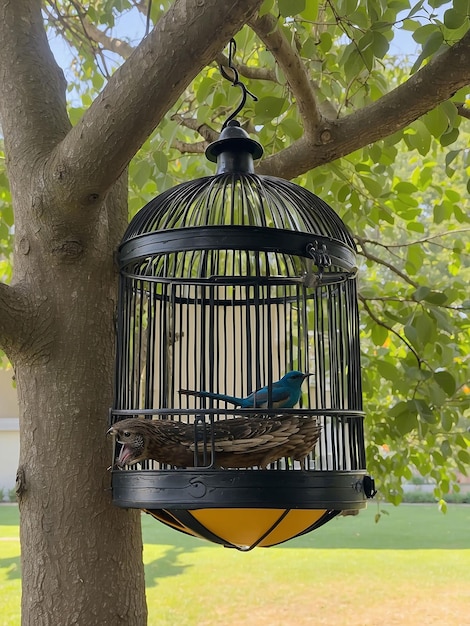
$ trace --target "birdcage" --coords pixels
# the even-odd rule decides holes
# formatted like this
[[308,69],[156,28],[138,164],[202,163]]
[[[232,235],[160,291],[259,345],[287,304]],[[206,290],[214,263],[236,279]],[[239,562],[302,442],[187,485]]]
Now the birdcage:
[[115,398],[110,425],[116,441],[112,470],[113,502],[119,506],[141,508],[175,529],[238,549],[274,545],[315,529],[342,511],[358,511],[375,492],[365,466],[355,246],[352,236],[334,210],[312,192],[283,179],[254,174],[253,160],[260,157],[263,149],[232,120],[206,152],[208,159],[217,163],[217,174],[177,185],[150,201],[131,222],[119,249],[120,285],[118,311]]

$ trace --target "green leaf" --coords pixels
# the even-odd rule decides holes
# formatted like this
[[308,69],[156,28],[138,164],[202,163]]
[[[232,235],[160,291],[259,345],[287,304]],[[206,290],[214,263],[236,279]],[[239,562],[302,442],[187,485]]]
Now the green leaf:
[[431,134],[435,137],[440,137],[448,129],[449,121],[444,109],[439,106],[427,113],[422,119],[427,128]]
[[444,370],[442,371],[438,371],[434,373],[434,378],[438,384],[450,398],[455,393],[456,387],[456,382],[454,376],[449,372]]
[[452,456],[453,455],[453,451],[451,446],[448,440],[444,439],[441,444],[440,448],[441,454],[442,454],[444,458],[448,458]]
[[301,125],[295,120],[286,116],[280,123],[280,126],[284,129],[286,133],[291,139],[295,140],[300,138],[303,134],[303,129]]
[[470,453],[466,450],[461,450],[457,452],[457,457],[464,463],[468,465],[470,465]]
[[439,510],[443,513],[447,513],[447,504],[444,499],[440,499],[438,504],[439,506]]
[[0,221],[0,242],[2,239],[5,240],[8,238],[9,234],[9,229],[7,225],[4,221]]
[[438,203],[433,208],[433,219],[434,223],[439,224],[446,220],[450,218],[453,212],[451,207],[444,203]]
[[372,47],[374,54],[377,58],[383,58],[389,49],[389,42],[385,36],[381,32],[377,31],[373,31],[373,42]]
[[205,77],[200,83],[196,93],[196,97],[199,103],[206,102],[209,94],[213,92],[216,85],[216,81],[210,77]]
[[426,295],[424,299],[425,301],[435,305],[441,306],[447,302],[448,298],[446,294],[442,292],[435,291],[431,291],[428,295]]
[[406,435],[417,427],[418,423],[416,414],[411,412],[405,412],[397,416],[394,420],[394,424],[397,429],[402,436]]
[[425,257],[425,253],[422,246],[416,244],[408,247],[407,252],[406,267],[406,271],[411,274],[416,274],[421,268],[424,262]]
[[408,402],[402,401],[400,401],[392,407],[389,411],[389,415],[392,417],[396,417],[405,413],[408,413],[410,409]]
[[395,381],[399,376],[398,371],[396,365],[382,360],[377,360],[376,363],[377,368],[381,376],[386,379],[391,381]]
[[470,12],[469,0],[454,0],[453,3],[454,8],[460,13],[464,15],[468,16]]
[[131,173],[132,179],[136,186],[141,188],[147,183],[150,177],[151,173],[151,168],[149,163],[145,161],[140,161],[135,163],[131,169]]
[[425,125],[421,120],[417,120],[405,135],[405,141],[413,148],[417,149],[421,155],[425,155],[429,152],[432,137]]
[[378,197],[382,194],[383,190],[383,186],[380,182],[373,178],[366,176],[360,176],[361,179],[364,185],[367,190],[374,198]]
[[301,13],[305,10],[306,6],[306,0],[278,0],[278,6],[279,12],[283,17],[294,16]]
[[198,123],[201,124],[206,123],[208,118],[210,118],[210,115],[211,111],[210,107],[205,105],[202,105],[197,108],[197,112],[196,114]]
[[167,157],[163,152],[159,151],[153,154],[154,161],[159,171],[163,173],[164,174],[166,174],[168,170],[168,161]]
[[451,30],[457,29],[464,24],[466,20],[466,16],[462,14],[455,9],[451,8],[446,10],[444,14],[444,25]]
[[417,332],[418,338],[423,345],[429,342],[433,337],[435,333],[435,326],[433,321],[430,316],[423,312],[423,313],[416,315],[412,323],[415,328]]
[[338,201],[342,203],[349,197],[351,193],[351,189],[349,185],[345,184],[339,189],[336,196]]
[[411,221],[413,222],[408,222],[407,227],[408,230],[419,233],[424,233],[425,229],[424,225],[420,222],[416,221]]
[[406,337],[410,342],[412,344],[416,346],[419,343],[418,338],[418,334],[416,328],[410,324],[406,324],[404,328],[404,332]]
[[459,129],[457,128],[453,128],[448,131],[442,135],[441,134],[440,141],[441,145],[445,147],[453,143],[458,139],[459,135]]
[[372,328],[371,333],[371,337],[373,341],[376,346],[381,346],[384,344],[388,337],[389,332],[388,329],[382,326],[375,324]]
[[317,46],[319,45],[318,40],[308,36],[304,42],[301,49],[301,53],[302,57],[309,59],[314,59],[317,55]]
[[255,108],[256,122],[261,122],[259,123],[270,121],[274,118],[278,117],[287,107],[288,105],[287,99],[272,96],[268,96],[259,99],[255,104],[254,110]]
[[450,128],[454,126],[458,117],[458,112],[454,102],[449,100],[444,102],[440,104],[439,108],[443,110],[447,116]]
[[417,186],[409,182],[403,181],[396,183],[393,188],[396,193],[403,194],[413,194],[417,192],[418,191]]
[[318,17],[318,0],[306,0],[305,5],[305,9],[301,11],[301,17],[306,20],[311,21],[316,21]]
[[8,204],[3,207],[0,212],[0,225],[3,221],[3,224],[7,229],[8,232],[10,227],[14,226],[14,217],[13,206],[9,201]]
[[333,39],[331,34],[327,32],[324,32],[320,34],[319,46],[322,51],[322,52],[327,53],[331,48],[333,44]]
[[357,45],[358,49],[362,52],[366,51],[366,50],[372,46],[373,46],[374,40],[374,34],[372,31],[368,31],[358,40]]
[[[418,70],[421,65],[423,61],[436,52],[437,52],[443,43],[443,34],[439,31],[433,31],[423,46],[422,52],[421,53],[412,67],[411,74]],[[418,31],[415,31],[414,38]],[[427,27],[421,27],[424,29]]]
[[424,400],[416,399],[412,402],[414,402],[417,411],[419,415],[423,421],[432,424],[436,422],[436,416],[432,410]]
[[454,422],[451,415],[447,412],[443,412],[441,416],[441,423],[442,427],[445,432],[450,432],[454,426]]
[[419,301],[423,300],[428,296],[431,291],[429,287],[425,286],[421,286],[414,292],[413,296],[413,300]]
[[274,6],[274,0],[263,0],[263,1],[259,10],[259,17],[263,17],[262,16],[271,12]]
[[344,71],[347,78],[349,80],[356,78],[356,77],[364,67],[364,61],[363,61],[365,53],[361,53],[354,47],[353,47],[346,60],[344,64]]
[[408,19],[415,15],[422,7],[424,3],[424,0],[419,0],[419,2],[414,5],[411,9],[407,16]]

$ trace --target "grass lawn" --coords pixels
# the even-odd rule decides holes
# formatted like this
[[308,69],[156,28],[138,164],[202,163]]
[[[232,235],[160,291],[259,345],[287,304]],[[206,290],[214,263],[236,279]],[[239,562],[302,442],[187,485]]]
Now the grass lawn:
[[[215,546],[168,529],[149,516],[143,516],[144,551],[150,626],[288,626],[292,625],[387,626],[463,626],[470,623],[469,579],[470,565],[470,505],[451,505],[445,516],[433,505],[381,506],[390,515],[383,515],[378,525],[373,522],[378,507],[373,504],[358,516],[337,518],[310,534],[277,547],[244,553]],[[18,522],[17,507],[0,505],[0,626],[19,626],[19,600],[20,596]]]

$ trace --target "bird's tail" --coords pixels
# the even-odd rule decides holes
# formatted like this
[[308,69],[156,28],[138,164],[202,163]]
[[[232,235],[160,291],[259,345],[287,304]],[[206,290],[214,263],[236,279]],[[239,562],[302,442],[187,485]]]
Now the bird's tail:
[[180,394],[187,395],[204,398],[208,398],[212,399],[221,400],[239,407],[243,402],[242,398],[212,392],[202,391],[197,391],[181,389],[179,391]]

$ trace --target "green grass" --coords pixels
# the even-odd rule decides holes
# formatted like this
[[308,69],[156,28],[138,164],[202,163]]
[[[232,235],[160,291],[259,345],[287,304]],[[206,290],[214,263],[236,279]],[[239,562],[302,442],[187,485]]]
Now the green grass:
[[[381,506],[382,515],[378,525],[373,521],[379,507],[373,504],[358,516],[337,518],[310,534],[277,547],[244,553],[219,547],[168,529],[149,516],[143,515],[144,554],[150,626],[244,626],[251,623],[259,626],[344,624],[350,626],[451,626],[469,623],[468,600],[468,573],[470,569],[470,506],[451,504],[445,516],[433,505]],[[15,506],[1,506],[0,511],[0,626],[18,626],[20,589],[19,570],[18,513]]]

